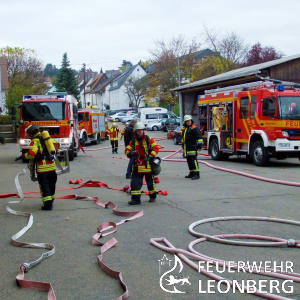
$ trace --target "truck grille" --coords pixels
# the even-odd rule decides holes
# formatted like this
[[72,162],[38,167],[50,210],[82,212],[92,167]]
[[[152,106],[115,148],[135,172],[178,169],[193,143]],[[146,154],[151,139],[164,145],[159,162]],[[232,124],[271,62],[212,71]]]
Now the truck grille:
[[300,137],[300,130],[298,129],[285,129],[283,130],[287,131],[290,137]]
[[50,135],[50,136],[55,135],[59,135],[59,131],[60,127],[58,126],[55,126],[51,127],[40,127],[40,132],[44,131],[48,131]]

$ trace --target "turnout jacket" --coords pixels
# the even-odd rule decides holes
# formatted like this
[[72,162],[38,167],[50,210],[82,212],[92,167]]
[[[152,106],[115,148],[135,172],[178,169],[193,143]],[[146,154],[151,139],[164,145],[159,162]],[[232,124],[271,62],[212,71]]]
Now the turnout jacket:
[[[144,134],[142,138],[138,139],[136,135],[134,135],[134,138],[125,149],[125,154],[126,156],[132,151],[136,150],[139,154],[139,158],[135,160],[133,168],[138,170],[138,173],[150,173],[152,172],[151,168],[150,163],[149,161],[144,161],[145,156],[146,157],[156,157],[159,151],[159,148],[154,139],[150,137],[149,137]],[[150,149],[148,149],[148,143],[149,145]],[[148,142],[147,141],[148,138]]]
[[[45,155],[43,147],[41,143],[41,134],[39,131],[32,139],[30,144],[29,147],[29,151],[23,155],[25,159],[35,159],[37,166],[37,173],[43,173],[53,171],[55,170],[55,162],[49,160],[45,158]],[[53,139],[51,141],[55,142]]]
[[184,151],[183,156],[185,157],[198,154],[197,143],[202,142],[203,144],[203,140],[198,127],[194,125],[190,125],[192,126],[182,128],[179,134],[182,135],[183,149]]
[[124,135],[125,131],[125,127],[122,131],[121,129],[121,138],[119,139],[122,139]]
[[117,127],[113,127],[108,130],[107,131],[107,132],[110,137],[111,142],[112,141],[116,141],[118,140],[119,128]]

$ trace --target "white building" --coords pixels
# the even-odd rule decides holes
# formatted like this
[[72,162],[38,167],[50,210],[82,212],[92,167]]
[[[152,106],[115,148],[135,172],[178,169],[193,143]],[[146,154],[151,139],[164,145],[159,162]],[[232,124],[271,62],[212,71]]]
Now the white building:
[[[137,64],[131,67],[128,66],[121,74],[121,75],[111,82],[111,85],[109,89],[108,88],[109,94],[109,105],[111,110],[130,109],[130,101],[126,93],[126,89],[124,85],[125,81],[129,78],[132,77],[136,78],[140,78],[146,75],[148,75],[147,74],[141,66],[140,64]],[[140,106],[143,106],[142,102]]]
[[8,89],[8,82],[7,65],[7,61],[5,57],[0,57],[0,114],[5,111],[6,111],[5,106],[5,93]]

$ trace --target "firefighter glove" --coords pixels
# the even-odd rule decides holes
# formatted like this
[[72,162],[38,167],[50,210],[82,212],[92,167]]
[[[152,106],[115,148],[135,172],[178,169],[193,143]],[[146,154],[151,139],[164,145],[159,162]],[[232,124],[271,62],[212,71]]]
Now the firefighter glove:
[[203,142],[198,142],[197,145],[197,149],[200,149],[200,151],[203,147]]
[[134,153],[133,154],[134,158],[138,158],[139,156],[138,152],[136,150],[132,152]]
[[127,153],[127,157],[130,158],[131,158],[133,154],[132,155],[132,151],[130,151]]
[[14,160],[17,161],[22,159],[22,155],[18,157]]

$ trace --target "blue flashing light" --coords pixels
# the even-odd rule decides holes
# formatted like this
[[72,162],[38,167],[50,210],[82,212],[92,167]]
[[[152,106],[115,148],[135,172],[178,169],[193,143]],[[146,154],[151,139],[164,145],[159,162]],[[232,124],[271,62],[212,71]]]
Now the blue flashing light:
[[24,96],[24,99],[29,99],[29,96]]
[[290,134],[293,134],[295,132],[291,131],[290,130]]
[[284,85],[278,85],[277,87],[277,91],[284,91]]

